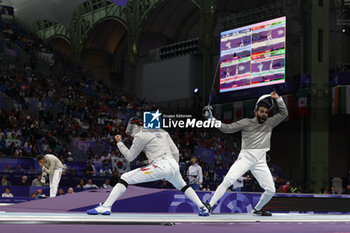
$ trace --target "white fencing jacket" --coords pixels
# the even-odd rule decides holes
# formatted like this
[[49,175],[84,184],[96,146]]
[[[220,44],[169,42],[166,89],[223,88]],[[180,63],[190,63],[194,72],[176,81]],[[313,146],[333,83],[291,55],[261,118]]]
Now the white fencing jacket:
[[128,149],[123,142],[116,143],[120,151],[129,162],[133,161],[140,153],[142,151],[144,151],[149,162],[150,163],[162,157],[173,156],[178,163],[179,159],[179,151],[168,133],[162,129],[143,129],[135,135],[132,146]]

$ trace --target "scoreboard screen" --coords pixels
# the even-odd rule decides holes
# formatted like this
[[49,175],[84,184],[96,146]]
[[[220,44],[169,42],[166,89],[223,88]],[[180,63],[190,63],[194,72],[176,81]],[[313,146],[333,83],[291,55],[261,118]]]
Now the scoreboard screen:
[[221,33],[220,60],[220,93],[225,92],[243,89],[283,83],[285,82],[285,68],[286,38],[286,16],[238,28],[222,32]]

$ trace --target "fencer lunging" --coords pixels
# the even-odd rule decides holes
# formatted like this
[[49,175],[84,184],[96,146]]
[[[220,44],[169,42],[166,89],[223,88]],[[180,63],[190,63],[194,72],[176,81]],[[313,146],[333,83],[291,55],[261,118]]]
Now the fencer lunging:
[[[275,188],[274,181],[266,161],[266,152],[270,150],[270,142],[272,129],[282,122],[288,115],[288,111],[282,98],[276,92],[271,92],[271,94],[261,96],[255,105],[255,117],[250,119],[246,118],[230,124],[221,124],[219,130],[225,133],[234,133],[242,130],[242,149],[235,163],[232,165],[224,179],[215,192],[209,203],[206,204],[207,208],[210,210],[224,194],[229,187],[240,177],[249,170],[250,170],[262,188],[265,190],[256,206],[252,211],[252,215],[267,216],[271,216],[271,213],[262,208],[268,203],[275,193]],[[203,110],[203,114],[207,119],[211,119],[217,121],[212,115],[211,108],[210,106],[206,106]],[[271,109],[273,105],[273,100],[275,100],[278,106],[279,112],[273,116],[268,118],[268,113]]]
[[179,159],[179,151],[171,138],[167,132],[161,129],[146,129],[142,128],[142,121],[134,116],[129,121],[125,132],[134,139],[132,145],[129,150],[124,144],[120,135],[114,136],[117,142],[117,146],[120,151],[128,161],[132,161],[139,155],[141,151],[144,151],[149,162],[147,166],[133,170],[123,174],[115,187],[114,187],[106,201],[95,208],[87,211],[87,214],[98,214],[107,215],[111,214],[111,207],[116,200],[124,194],[129,184],[135,184],[164,179],[172,183],[174,187],[181,191],[192,201],[199,207],[199,216],[208,216],[209,212],[192,188],[188,186],[181,176],[178,163]]

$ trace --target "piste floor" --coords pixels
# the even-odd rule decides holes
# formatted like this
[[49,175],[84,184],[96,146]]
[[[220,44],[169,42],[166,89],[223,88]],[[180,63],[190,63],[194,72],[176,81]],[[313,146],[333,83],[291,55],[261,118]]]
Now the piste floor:
[[91,232],[103,233],[116,232],[139,233],[150,232],[154,233],[163,232],[171,233],[173,232],[182,233],[189,232],[193,233],[198,232],[212,232],[216,233],[227,232],[238,232],[243,233],[250,232],[265,233],[269,232],[289,233],[293,232],[312,233],[340,233],[350,232],[350,216],[346,215],[292,214],[280,214],[276,213],[271,217],[258,217],[247,214],[217,214],[206,217],[200,217],[193,214],[171,214],[167,213],[161,214],[141,213],[115,213],[109,216],[90,216],[83,213],[42,213],[0,212],[0,233],[27,233],[31,232],[40,233],[55,233],[82,232],[86,233]]

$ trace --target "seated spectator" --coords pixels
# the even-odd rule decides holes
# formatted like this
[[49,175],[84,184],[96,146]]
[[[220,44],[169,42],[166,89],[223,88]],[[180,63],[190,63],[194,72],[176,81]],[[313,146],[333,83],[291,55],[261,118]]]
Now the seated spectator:
[[277,188],[276,192],[279,193],[283,193],[283,185],[281,185]]
[[39,176],[32,181],[32,186],[40,186],[41,187],[45,185],[45,183],[44,185],[41,181],[42,176],[41,178],[41,173]]
[[94,184],[93,183],[92,179],[90,179],[86,182],[88,183],[84,185],[84,186],[85,189],[89,189],[98,188],[98,186]]
[[275,174],[274,173],[273,178],[277,186],[283,186],[284,181],[279,175]]
[[11,186],[12,185],[10,181],[8,181],[6,177],[2,177],[1,184],[3,186]]
[[84,181],[82,178],[76,188],[82,188],[80,189],[84,188]]
[[110,160],[111,155],[106,153],[108,152],[106,151],[104,151],[103,154],[100,159],[102,162],[106,160]]
[[210,189],[210,185],[208,183],[203,189],[203,191],[212,191]]
[[71,162],[75,161],[74,160],[73,156],[71,152],[66,153],[68,154],[67,161]]
[[110,180],[108,179],[106,179],[104,184],[103,184],[101,188],[111,188],[112,186],[110,184]]
[[58,191],[58,196],[64,195],[64,191],[61,187]]
[[110,155],[111,155],[110,157],[112,169],[113,171],[117,169],[117,155],[113,152],[115,151],[111,151]]
[[93,159],[93,164],[97,166],[103,165],[102,164],[102,163],[98,155],[99,154],[95,154],[94,158]]
[[5,193],[2,194],[2,197],[11,198],[13,198],[13,194],[11,194],[10,189],[11,188],[7,187],[5,189]]
[[104,160],[103,163],[103,165],[100,170],[100,175],[103,176],[107,176],[112,175],[112,171],[109,165],[108,160]]
[[37,193],[36,194],[37,196],[42,195],[43,195],[42,190],[41,189],[37,189]]
[[344,190],[342,194],[350,194],[350,185],[349,183],[346,187],[345,192]]
[[96,170],[94,166],[95,165],[93,165],[91,160],[90,159],[87,166],[86,166],[84,171],[85,175],[94,175],[96,174]]
[[74,194],[74,189],[71,187],[69,187],[67,191],[67,194]]
[[28,171],[29,174],[35,174],[35,171],[34,166],[30,166],[29,170]]
[[41,146],[41,152],[42,150],[45,154],[50,148],[50,147],[47,140],[45,138]]
[[7,165],[4,171],[6,173],[12,173],[13,171],[11,165]]
[[32,193],[31,192],[30,197],[36,199],[37,196],[36,193]]
[[167,189],[167,184],[168,184],[166,180],[163,180],[161,183],[161,184],[160,188],[163,189]]
[[290,182],[288,182],[284,185],[283,186],[283,192],[286,193],[291,193],[290,186]]
[[75,167],[72,167],[68,173],[68,175],[75,176],[77,176],[77,173]]
[[22,179],[20,183],[21,186],[29,186],[29,184],[27,176],[22,176]]
[[28,152],[27,148],[24,147],[21,152],[21,155],[19,156],[24,157],[29,157],[30,156],[30,152]]
[[15,151],[13,155],[14,157],[21,158],[23,157],[23,152],[20,147],[21,146],[17,146]]
[[330,189],[329,194],[339,194],[335,191],[335,187],[333,185]]
[[43,199],[48,197],[44,194],[43,194],[41,189],[37,189],[36,198],[37,199]]
[[21,168],[21,164],[17,164],[16,171],[17,172],[23,172],[24,171],[22,167]]
[[207,173],[208,181],[213,182],[217,180],[217,175],[214,170],[212,166],[211,166],[208,171]]

